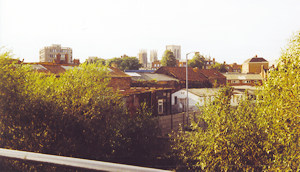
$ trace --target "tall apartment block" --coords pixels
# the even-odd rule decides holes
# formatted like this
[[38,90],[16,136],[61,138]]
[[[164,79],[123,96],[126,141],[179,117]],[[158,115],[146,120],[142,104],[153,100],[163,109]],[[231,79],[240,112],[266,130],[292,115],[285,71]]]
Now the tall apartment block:
[[72,49],[68,47],[61,47],[61,45],[59,44],[52,44],[52,46],[47,46],[40,50],[39,53],[40,62],[58,62],[56,61],[67,63],[72,63]]
[[157,55],[157,50],[151,50],[150,53],[150,61],[151,63],[158,60]]
[[139,63],[143,65],[144,68],[147,67],[147,50],[140,50],[140,52],[138,54]]
[[176,59],[176,60],[180,60],[181,58],[181,46],[179,45],[168,45],[167,44],[166,49],[172,51]]

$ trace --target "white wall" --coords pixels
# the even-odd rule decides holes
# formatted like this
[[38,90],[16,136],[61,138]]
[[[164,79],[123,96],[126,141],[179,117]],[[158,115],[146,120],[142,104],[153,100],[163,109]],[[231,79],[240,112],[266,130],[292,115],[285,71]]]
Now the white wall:
[[[190,92],[189,93],[188,95],[189,99],[189,110],[196,110],[199,108],[196,106],[204,106],[205,103],[213,101],[215,99],[215,95],[211,96],[198,96]],[[181,103],[180,102],[180,98],[182,101],[184,98],[183,105],[184,107],[186,104],[186,91],[187,90],[183,89],[172,94],[171,99],[172,106],[175,106],[175,97],[177,97],[177,104]],[[231,98],[231,106],[237,106],[239,102],[242,98],[245,95],[241,94],[234,94]]]

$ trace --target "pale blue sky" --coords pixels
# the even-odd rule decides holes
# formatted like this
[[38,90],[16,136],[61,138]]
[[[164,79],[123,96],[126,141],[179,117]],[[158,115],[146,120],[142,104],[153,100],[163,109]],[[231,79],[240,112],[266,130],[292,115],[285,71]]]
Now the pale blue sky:
[[181,45],[183,59],[188,51],[198,51],[202,54],[214,57],[217,61],[231,63],[235,62],[241,63],[256,54],[272,61],[280,56],[281,48],[284,48],[292,34],[300,29],[300,0],[25,0],[0,0],[0,45],[12,50],[15,56],[28,62],[37,62],[39,58],[39,49],[52,44],[59,44],[73,49],[73,57],[83,61],[90,56],[95,56],[106,58],[119,57],[124,54],[135,57],[140,49],[148,49],[148,58],[151,49],[156,49],[160,60],[167,44]]

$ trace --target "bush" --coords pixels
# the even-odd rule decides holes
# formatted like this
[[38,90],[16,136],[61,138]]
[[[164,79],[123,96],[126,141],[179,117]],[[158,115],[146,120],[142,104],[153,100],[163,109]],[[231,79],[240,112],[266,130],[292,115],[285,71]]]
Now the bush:
[[[11,59],[9,53],[5,53],[0,56],[0,135],[0,147],[4,148],[34,152],[52,154],[98,160],[117,162],[124,162],[134,164],[136,159],[144,160],[149,150],[154,150],[156,147],[151,144],[156,143],[154,135],[157,131],[157,125],[149,113],[142,112],[131,118],[127,113],[123,103],[122,97],[110,87],[107,86],[110,80],[107,69],[99,64],[84,64],[71,70],[68,70],[59,77],[35,72],[29,66],[20,64],[15,60]],[[21,162],[17,168],[25,170],[30,168],[23,166]]]
[[230,107],[231,88],[224,88],[217,97],[214,102],[205,108],[203,114],[200,118],[204,119],[209,126],[204,130],[196,124],[192,124],[193,132],[181,132],[173,137],[173,153],[174,157],[178,157],[180,164],[178,168],[193,170],[218,171],[261,171],[265,170],[278,171],[284,170],[291,171],[296,171],[300,169],[299,152],[299,134],[300,128],[299,124],[300,90],[300,33],[297,33],[293,38],[287,49],[283,52],[276,68],[270,70],[269,77],[264,83],[262,91],[257,96],[257,101],[255,102],[246,98],[235,108]]

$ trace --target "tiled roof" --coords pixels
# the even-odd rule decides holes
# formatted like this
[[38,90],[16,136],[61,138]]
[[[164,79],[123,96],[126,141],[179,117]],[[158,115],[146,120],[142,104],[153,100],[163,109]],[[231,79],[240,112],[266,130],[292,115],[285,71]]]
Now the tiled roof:
[[200,69],[196,68],[195,70],[196,70],[201,73],[208,78],[226,78],[225,76],[216,70],[214,69]]
[[231,67],[233,67],[231,68],[235,70],[243,68],[242,67],[242,65],[234,64],[230,64]]
[[248,59],[243,63],[256,62],[268,62],[268,61],[261,57],[254,57],[249,59]]
[[[165,67],[161,67],[155,71],[155,73],[166,74],[170,76],[174,77],[182,81],[185,81],[186,79],[186,67],[167,67],[163,66]],[[188,80],[191,81],[200,81],[202,82],[207,80],[207,79],[203,74],[193,70],[193,68],[189,67],[188,70]]]
[[123,72],[117,68],[113,67],[108,68],[111,69],[110,73],[111,77],[132,77],[128,75]]
[[31,67],[35,70],[39,72],[48,73],[56,74],[57,75],[64,72],[68,69],[74,68],[74,67],[79,65],[71,64],[60,64],[50,63],[46,63],[40,62],[42,63],[22,63],[25,64],[31,65]]
[[[69,69],[71,69],[80,65],[75,64],[63,64],[49,63],[45,63],[41,62],[43,63],[23,63],[26,64],[31,65],[33,69],[39,72],[50,73],[58,75],[64,72]],[[127,75],[123,72],[117,68],[111,67],[107,69],[111,72],[110,73],[111,77],[129,77],[131,76]]]
[[255,57],[257,58],[253,58],[249,61],[252,62],[266,62],[268,61],[261,57]]
[[41,65],[44,66],[50,73],[55,74],[65,73],[63,72],[67,71],[62,67],[60,66],[62,65]]

